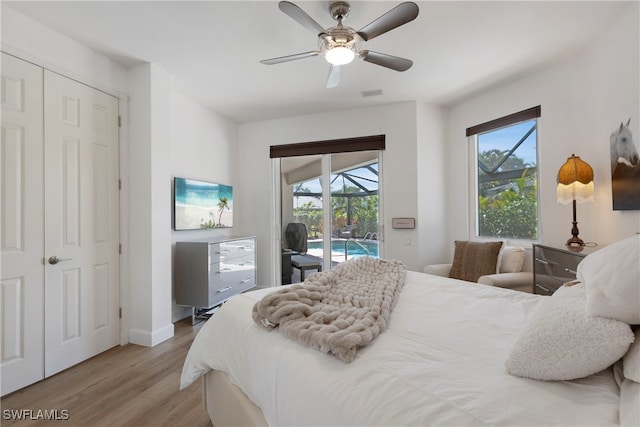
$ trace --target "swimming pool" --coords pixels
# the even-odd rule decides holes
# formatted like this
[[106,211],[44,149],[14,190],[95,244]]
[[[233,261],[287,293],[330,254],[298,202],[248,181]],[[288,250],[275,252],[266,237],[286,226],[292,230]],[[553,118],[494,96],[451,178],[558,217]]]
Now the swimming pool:
[[[375,258],[379,257],[379,241],[363,240],[350,240],[348,246],[348,250],[347,254],[350,256],[357,257],[366,256],[367,252],[360,245],[366,247],[369,252],[368,255]],[[332,240],[332,253],[344,256],[345,250],[345,240]],[[308,250],[320,251],[322,250],[322,241],[308,241]]]

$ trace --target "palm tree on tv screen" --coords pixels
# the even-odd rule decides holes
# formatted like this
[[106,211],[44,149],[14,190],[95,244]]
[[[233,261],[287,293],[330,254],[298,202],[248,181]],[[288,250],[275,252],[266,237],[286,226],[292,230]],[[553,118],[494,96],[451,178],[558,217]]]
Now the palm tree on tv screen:
[[229,205],[228,198],[226,197],[220,197],[219,201],[217,205],[219,209],[218,216],[218,221],[219,227],[223,227],[222,226],[221,218],[224,210],[225,209],[229,210]]

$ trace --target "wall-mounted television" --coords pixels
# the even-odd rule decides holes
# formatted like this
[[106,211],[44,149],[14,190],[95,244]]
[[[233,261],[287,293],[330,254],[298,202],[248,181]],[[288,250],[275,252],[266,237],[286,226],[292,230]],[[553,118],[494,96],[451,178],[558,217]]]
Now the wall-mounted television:
[[233,227],[233,190],[232,186],[179,177],[174,177],[174,230],[194,230],[224,228]]

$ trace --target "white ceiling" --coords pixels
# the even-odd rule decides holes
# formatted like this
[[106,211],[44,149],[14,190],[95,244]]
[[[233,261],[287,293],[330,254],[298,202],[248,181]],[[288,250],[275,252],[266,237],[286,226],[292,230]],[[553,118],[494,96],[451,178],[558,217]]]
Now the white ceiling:
[[[126,65],[147,62],[157,64],[171,74],[180,91],[222,115],[239,122],[251,121],[417,99],[439,105],[451,105],[465,97],[517,78],[579,49],[615,22],[618,15],[627,12],[631,2],[597,1],[418,1],[420,13],[417,19],[365,43],[367,49],[412,59],[414,66],[406,72],[397,72],[358,60],[344,67],[340,87],[325,89],[329,65],[321,56],[275,65],[262,65],[259,60],[318,49],[314,34],[280,11],[276,1],[69,1],[2,1],[2,7],[9,6]],[[344,24],[358,30],[399,3],[383,1],[351,1],[351,12]],[[335,25],[328,11],[330,1],[293,1],[325,28]],[[379,89],[383,95],[363,98],[361,92]]]

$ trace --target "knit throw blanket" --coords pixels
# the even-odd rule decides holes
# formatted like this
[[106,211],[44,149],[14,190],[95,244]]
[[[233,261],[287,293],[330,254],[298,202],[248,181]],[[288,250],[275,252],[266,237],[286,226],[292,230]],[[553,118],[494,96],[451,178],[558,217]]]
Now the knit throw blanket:
[[331,352],[340,359],[348,363],[355,359],[357,348],[367,345],[386,329],[390,316],[405,282],[406,268],[400,261],[363,257],[349,260],[339,264],[331,271],[312,274],[304,283],[274,292],[264,297],[253,306],[253,320],[267,328],[279,327],[281,333],[288,338],[326,353]]

